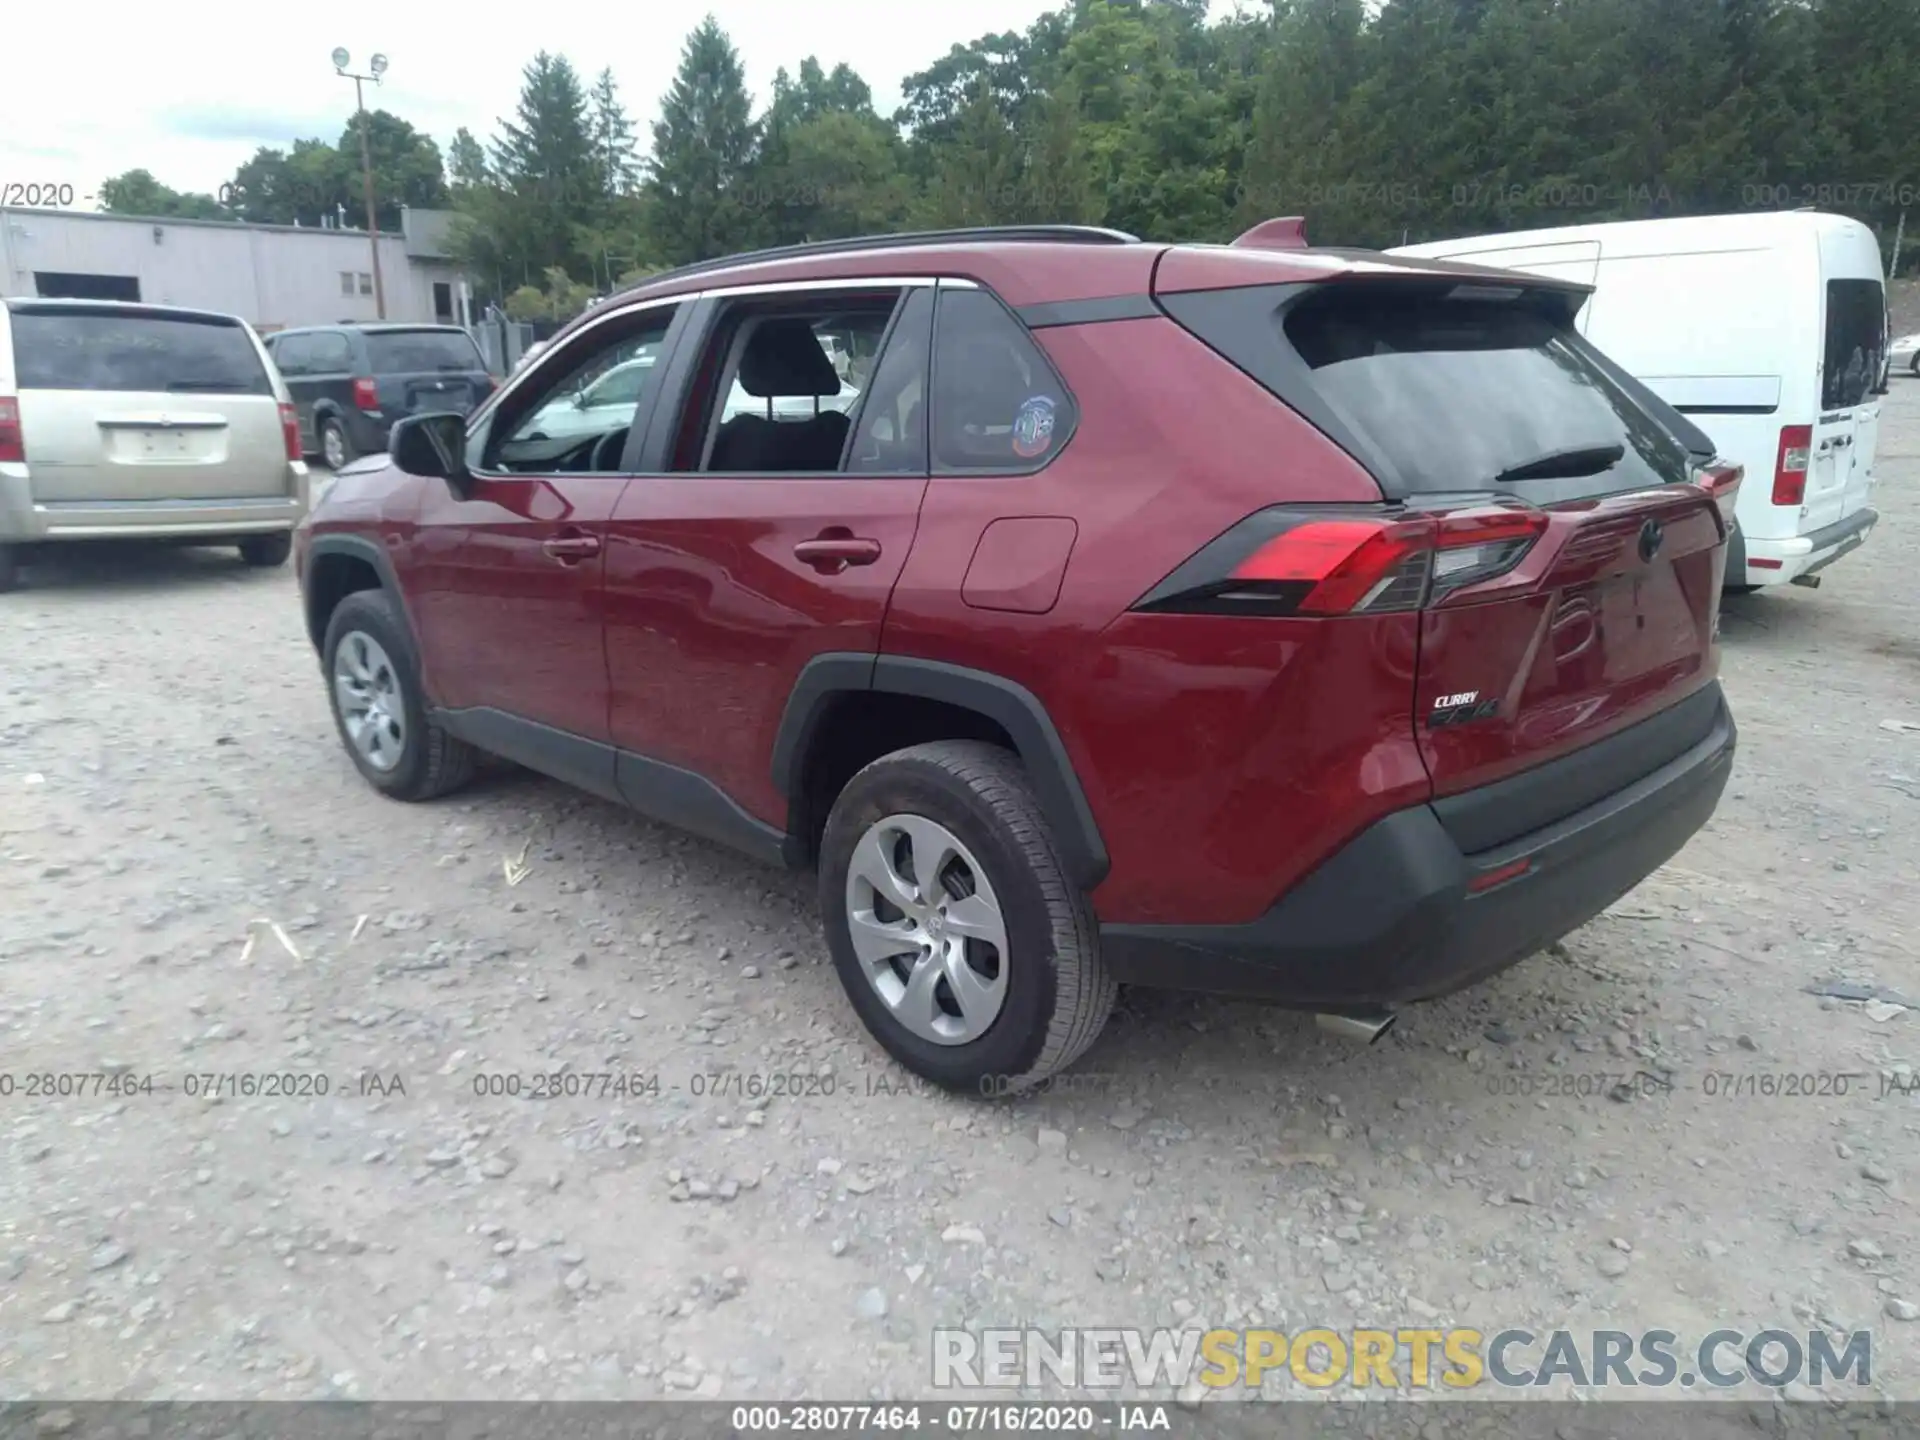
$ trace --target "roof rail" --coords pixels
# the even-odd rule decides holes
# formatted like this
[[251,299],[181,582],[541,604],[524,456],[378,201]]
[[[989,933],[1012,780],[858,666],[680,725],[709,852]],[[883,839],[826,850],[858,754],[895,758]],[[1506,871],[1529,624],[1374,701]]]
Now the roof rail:
[[618,293],[622,294],[709,272],[765,262],[873,250],[984,242],[1062,243],[1067,244],[1139,244],[1139,236],[1099,226],[1063,225],[986,226],[865,236],[789,245],[733,254],[694,263],[651,276]]

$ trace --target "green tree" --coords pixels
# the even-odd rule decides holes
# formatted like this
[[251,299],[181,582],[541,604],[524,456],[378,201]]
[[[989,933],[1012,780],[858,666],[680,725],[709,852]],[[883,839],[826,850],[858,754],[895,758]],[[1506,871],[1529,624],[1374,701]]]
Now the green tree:
[[654,125],[650,172],[645,187],[652,254],[665,264],[676,265],[742,248],[764,223],[748,193],[750,172],[755,157],[756,131],[742,66],[734,46],[711,15],[688,36],[675,80],[663,102],[661,117]]
[[447,166],[449,183],[453,190],[460,191],[490,184],[492,178],[484,146],[463,126],[457,130],[448,151]]
[[638,176],[634,126],[618,97],[616,84],[610,67],[600,72],[589,98],[589,133],[598,178],[603,195],[608,198],[625,196],[633,192]]
[[541,51],[523,68],[521,93],[513,117],[500,121],[484,183],[463,185],[458,197],[459,218],[452,235],[453,252],[491,294],[505,295],[525,284],[537,285],[554,266],[583,278],[591,269],[577,242],[581,229],[604,220],[603,190],[590,135],[587,99],[576,72],[566,58]]
[[231,216],[215,196],[200,193],[176,191],[161,183],[146,169],[133,169],[103,181],[99,189],[101,208],[109,213],[159,218],[223,219]]
[[[366,112],[367,141],[374,183],[378,224],[384,230],[399,230],[402,207],[437,208],[447,204],[448,195],[441,153],[436,142],[406,121],[380,108]],[[346,173],[347,209],[355,225],[365,225],[361,156],[360,117],[348,122],[334,148]]]
[[1006,116],[988,77],[978,79],[971,101],[954,116],[943,140],[927,147],[934,167],[919,207],[920,223],[932,228],[940,228],[1015,223],[1027,202],[1022,192],[1022,143]]

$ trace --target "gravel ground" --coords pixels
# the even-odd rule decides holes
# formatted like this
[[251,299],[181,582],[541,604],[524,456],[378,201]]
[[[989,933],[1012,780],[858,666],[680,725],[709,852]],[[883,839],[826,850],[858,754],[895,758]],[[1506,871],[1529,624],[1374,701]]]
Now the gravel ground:
[[[339,751],[287,573],[248,573],[222,552],[92,555],[0,600],[0,1071],[16,1078],[0,1105],[0,1396],[162,1398],[863,1397],[925,1394],[933,1325],[1470,1324],[1483,1328],[1874,1329],[1876,1390],[1920,1399],[1920,1231],[1914,1216],[1916,1101],[1882,1089],[1920,1059],[1919,1011],[1806,994],[1809,983],[1840,977],[1920,997],[1920,735],[1882,722],[1920,720],[1913,578],[1920,569],[1920,383],[1897,378],[1880,449],[1882,530],[1825,585],[1728,602],[1724,667],[1744,747],[1719,816],[1669,867],[1563,945],[1462,996],[1412,1012],[1373,1049],[1320,1036],[1305,1016],[1187,997],[1132,992],[1069,1088],[1009,1104],[959,1100],[915,1086],[862,1035],[825,959],[805,879],[770,872],[530,775],[500,775],[445,803],[405,808],[375,796]],[[658,1092],[530,1100],[475,1088],[561,1068],[657,1077]],[[1863,1073],[1847,1096],[1728,1093],[1719,1075]],[[185,1076],[269,1072],[327,1094],[187,1096]],[[112,1074],[83,1096],[28,1097],[27,1075]],[[800,1076],[803,1093],[756,1099],[728,1088],[760,1075]],[[1612,1076],[1671,1077],[1612,1097]]]

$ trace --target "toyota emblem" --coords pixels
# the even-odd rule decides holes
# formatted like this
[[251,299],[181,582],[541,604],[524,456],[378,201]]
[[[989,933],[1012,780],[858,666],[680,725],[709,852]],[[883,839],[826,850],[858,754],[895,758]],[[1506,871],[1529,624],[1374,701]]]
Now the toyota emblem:
[[1641,526],[1638,538],[1638,551],[1643,562],[1651,562],[1659,551],[1664,539],[1664,528],[1658,520],[1649,518]]

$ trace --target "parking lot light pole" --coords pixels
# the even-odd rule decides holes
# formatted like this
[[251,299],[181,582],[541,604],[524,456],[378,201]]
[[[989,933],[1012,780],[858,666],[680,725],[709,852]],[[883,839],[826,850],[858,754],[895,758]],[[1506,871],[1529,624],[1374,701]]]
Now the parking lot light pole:
[[353,80],[356,87],[356,103],[362,163],[363,181],[377,318],[385,320],[384,288],[378,245],[379,233],[377,221],[375,194],[370,154],[370,118],[364,106],[363,81],[379,84],[388,64],[386,56],[377,53],[371,57],[368,73],[362,74],[349,70],[350,54],[344,47],[334,49],[331,55],[337,74]]

